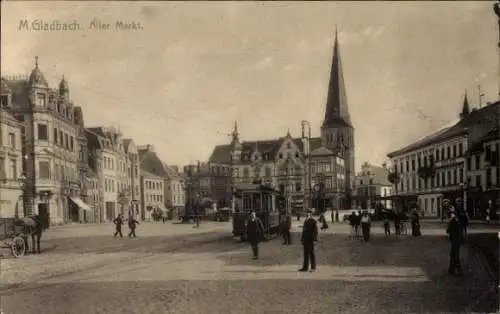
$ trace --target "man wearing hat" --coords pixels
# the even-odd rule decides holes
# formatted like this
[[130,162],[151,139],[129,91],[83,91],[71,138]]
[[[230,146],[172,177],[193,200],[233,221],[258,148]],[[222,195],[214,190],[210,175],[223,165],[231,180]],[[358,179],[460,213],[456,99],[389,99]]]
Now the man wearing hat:
[[449,209],[451,218],[448,224],[447,231],[450,241],[451,245],[450,250],[450,259],[448,271],[451,275],[455,275],[455,270],[457,275],[462,275],[462,270],[460,260],[460,249],[462,242],[462,231],[463,229],[453,207]]
[[259,248],[258,246],[264,235],[264,227],[262,221],[257,217],[255,212],[252,211],[248,220],[246,223],[246,235],[247,239],[251,246],[254,260],[257,260],[259,256]]
[[314,247],[314,242],[316,242],[318,238],[318,229],[316,220],[312,216],[312,211],[309,210],[307,213],[307,217],[303,225],[301,240],[303,247],[303,252],[304,256],[302,268],[298,271],[305,272],[309,270],[309,264],[311,267],[311,271],[316,271],[316,265]]

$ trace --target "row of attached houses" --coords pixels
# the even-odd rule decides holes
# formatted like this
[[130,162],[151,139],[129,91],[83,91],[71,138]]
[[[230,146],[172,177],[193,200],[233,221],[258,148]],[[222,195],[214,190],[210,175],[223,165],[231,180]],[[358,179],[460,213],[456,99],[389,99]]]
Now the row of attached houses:
[[[37,57],[35,65],[29,76],[19,76],[2,77],[0,87],[0,217],[18,217],[39,214],[46,226],[71,222],[103,222],[113,220],[118,214],[129,215],[139,215],[152,205],[162,208],[169,204],[166,197],[165,186],[176,187],[172,196],[173,203],[179,206],[183,205],[183,189],[179,189],[180,183],[169,183],[164,185],[166,175],[159,180],[154,179],[155,172],[142,171],[139,147],[131,139],[125,138],[120,131],[112,127],[85,127],[82,107],[74,105],[70,97],[70,90],[67,80],[63,77],[56,88],[51,88],[39,66]],[[172,182],[182,182],[181,176],[170,170],[170,177],[175,177]]]
[[467,210],[471,217],[483,216],[487,206],[499,206],[500,179],[498,162],[499,142],[499,112],[500,102],[491,103],[481,108],[470,109],[469,103],[465,95],[459,121],[417,141],[403,148],[388,154],[392,165],[392,170],[389,176],[400,206],[417,203],[427,216],[442,216],[441,205],[444,198],[453,199],[460,197],[467,200]]

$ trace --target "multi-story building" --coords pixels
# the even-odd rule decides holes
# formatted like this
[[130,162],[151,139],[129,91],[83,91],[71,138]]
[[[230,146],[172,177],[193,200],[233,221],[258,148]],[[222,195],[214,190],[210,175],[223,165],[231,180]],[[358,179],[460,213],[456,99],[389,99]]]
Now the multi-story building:
[[470,217],[485,218],[485,211],[489,204],[496,210],[500,207],[500,153],[500,135],[498,126],[479,139],[472,145],[467,153],[467,188],[468,210]]
[[87,139],[85,135],[85,131],[83,113],[81,107],[75,107],[74,114],[74,120],[77,127],[77,133],[76,142],[78,153],[78,161],[77,165],[78,173],[78,181],[80,188],[80,193],[79,197],[72,197],[73,202],[70,205],[70,220],[84,222],[93,222],[95,217],[94,207],[87,205],[91,203],[89,197],[89,184],[88,179],[90,176],[90,170],[88,162],[88,154]]
[[[325,208],[329,207],[344,208],[350,208],[352,196],[352,185],[354,181],[354,128],[349,115],[337,35],[335,38],[324,120],[321,127],[321,137],[312,138],[309,123],[309,136],[305,135],[304,123],[301,138],[292,138],[289,133],[284,137],[272,140],[245,142],[240,142],[236,123],[233,131],[231,144],[216,146],[209,160],[210,164],[221,169],[218,181],[218,193],[212,193],[214,198],[225,199],[231,196],[231,186],[241,182],[247,182],[258,179],[283,191],[288,195],[289,207],[300,206],[306,201],[306,206]],[[232,169],[232,176],[226,177],[225,173],[228,168]]]
[[[1,103],[0,114],[0,218],[13,217],[23,217],[25,213],[23,207],[22,190],[24,182],[22,180],[22,148],[21,130],[24,126],[12,116],[3,106],[7,106],[10,103],[2,96]],[[2,95],[5,91],[8,87],[2,82]]]
[[164,177],[146,171],[141,169],[140,173],[140,177],[141,205],[141,218],[147,220],[151,219],[153,211],[158,210],[165,211],[164,204],[165,200],[164,193]]
[[135,216],[139,214],[140,210],[140,170],[139,172],[140,165],[139,154],[136,146],[132,139],[124,139],[123,141],[125,152],[127,155],[127,170],[128,180],[127,184],[129,188],[130,207],[129,214]]
[[355,187],[356,194],[355,198],[357,207],[364,208],[374,208],[374,204],[380,202],[384,207],[389,209],[392,208],[390,199],[389,199],[392,194],[392,185],[388,180],[388,169],[383,167],[370,164],[366,161],[361,167],[361,171],[356,174]]
[[101,214],[100,221],[111,221],[120,213],[125,213],[127,210],[128,199],[123,198],[121,193],[127,189],[127,171],[124,167],[125,154],[121,137],[121,133],[112,127],[96,127],[94,128],[86,128],[86,134],[89,145],[89,155],[93,156],[93,162],[97,163],[98,175],[100,182],[100,186],[103,187],[103,194],[104,210]]
[[[499,103],[489,104],[485,107],[470,111],[468,99],[465,95],[459,121],[451,126],[446,127],[416,142],[389,154],[393,168],[389,175],[393,188],[398,209],[404,209],[416,202],[427,216],[437,216],[442,215],[440,204],[444,198],[454,199],[458,197],[463,197],[467,187],[466,176],[468,171],[466,162],[465,153],[471,145],[490,132],[498,125],[498,111]],[[471,208],[470,200],[467,200],[467,210]]]
[[[273,140],[245,142],[240,142],[236,124],[233,133],[233,139],[230,145],[217,146],[211,156],[209,166],[214,167],[219,167],[219,172],[211,171],[209,176],[200,176],[200,191],[208,190],[210,196],[217,195],[214,182],[214,174],[221,173],[224,178],[225,171],[232,169],[232,177],[230,176],[219,185],[226,187],[223,194],[230,198],[232,185],[234,187],[241,183],[250,183],[257,180],[278,190],[287,198],[287,209],[291,210],[295,207],[302,207],[307,185],[307,173],[311,172],[312,208],[323,209],[330,207],[342,208],[340,203],[344,196],[345,174],[344,162],[337,152],[330,150],[323,146],[320,139],[314,139],[309,143],[307,138],[293,138],[289,132],[284,137]],[[305,153],[307,145],[311,145],[312,149],[309,155]],[[310,162],[310,170],[307,169],[306,157]]]
[[165,192],[165,202],[167,209],[183,208],[185,205],[185,193],[184,178],[183,174],[178,172],[178,167],[174,167],[164,164],[164,168],[167,173],[167,177],[164,182]]
[[90,222],[98,223],[102,222],[102,215],[100,214],[104,212],[103,195],[103,190],[99,178],[97,169],[90,168],[86,173],[86,189],[87,199],[86,201],[92,209],[92,217],[89,217],[87,221]]
[[38,213],[47,226],[51,223],[62,223],[70,219],[69,203],[70,197],[75,198],[79,195],[79,184],[77,171],[78,157],[76,141],[77,133],[77,126],[74,120],[74,104],[70,101],[68,84],[63,77],[57,89],[50,88],[48,83],[38,65],[38,59],[29,77],[6,78],[4,82],[9,88],[6,95],[7,105],[15,117],[24,123],[23,145],[24,165],[26,180],[24,192],[24,206],[28,214]]
[[[94,202],[94,222],[103,222],[107,221],[105,206],[105,194],[108,193],[107,189],[108,189],[107,185],[105,186],[106,179],[104,175],[104,154],[103,152],[105,137],[99,135],[86,129],[85,134],[87,141],[88,163],[91,170],[87,176],[88,180],[93,181],[94,185],[89,185],[89,196],[92,194],[92,198]],[[106,199],[111,199],[110,195],[106,194]],[[96,186],[99,190],[95,191]],[[90,191],[91,187],[93,191]]]
[[[157,180],[154,178],[162,178],[162,203],[160,203],[156,200],[152,206],[152,200],[144,199],[143,197],[145,193],[141,192],[141,214],[142,220],[146,217],[150,217],[150,214],[147,209],[150,208],[165,211],[167,198],[165,197],[166,193],[165,188],[165,180],[169,181],[168,180],[168,173],[163,162],[156,153],[153,145],[149,144],[145,145],[141,145],[137,146],[137,150],[139,155],[140,165],[140,172],[148,175],[152,180]],[[141,187],[142,191],[147,190],[147,187]],[[146,201],[150,205],[144,205]]]

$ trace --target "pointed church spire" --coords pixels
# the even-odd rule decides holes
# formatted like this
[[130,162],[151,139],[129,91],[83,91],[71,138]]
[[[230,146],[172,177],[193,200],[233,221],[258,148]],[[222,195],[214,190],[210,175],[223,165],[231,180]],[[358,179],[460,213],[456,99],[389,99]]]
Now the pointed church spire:
[[239,139],[239,135],[237,123],[235,120],[234,124],[234,128],[232,134],[232,140],[231,145],[232,145],[234,150],[241,150],[242,145],[241,144]]
[[332,60],[328,90],[324,121],[322,127],[352,126],[348,109],[346,91],[342,69],[338,39],[338,31],[336,25],[335,30],[335,34]]
[[38,68],[38,56],[35,56],[35,68]]
[[234,123],[233,134],[232,132],[233,140],[234,141],[239,141],[239,136],[237,122],[236,120]]
[[462,111],[460,115],[461,120],[462,119],[470,113],[470,108],[468,100],[467,91],[468,90],[465,90],[464,97],[464,99],[462,107]]

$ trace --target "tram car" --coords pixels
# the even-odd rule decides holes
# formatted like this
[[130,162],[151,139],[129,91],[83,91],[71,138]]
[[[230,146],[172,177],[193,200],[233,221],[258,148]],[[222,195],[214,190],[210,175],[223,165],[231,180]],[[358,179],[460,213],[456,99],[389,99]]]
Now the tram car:
[[282,203],[283,197],[279,191],[264,185],[253,183],[251,184],[239,184],[235,186],[233,197],[234,197],[234,210],[232,215],[233,237],[239,237],[241,241],[246,241],[246,225],[251,212],[255,211],[257,217],[262,221],[264,228],[264,238],[267,240],[279,233],[280,215],[278,206]]

